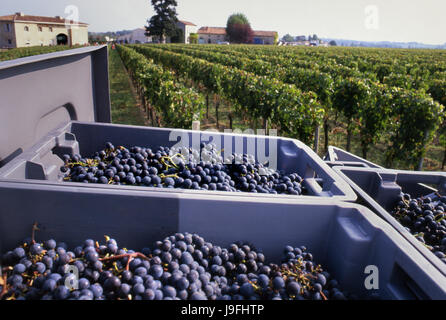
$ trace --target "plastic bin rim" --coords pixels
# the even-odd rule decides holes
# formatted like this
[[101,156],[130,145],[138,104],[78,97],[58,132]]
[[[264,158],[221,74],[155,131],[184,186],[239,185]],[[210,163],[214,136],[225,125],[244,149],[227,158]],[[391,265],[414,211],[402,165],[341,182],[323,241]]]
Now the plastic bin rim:
[[318,201],[344,201],[351,204],[350,198],[347,200],[342,200],[345,196],[320,197],[313,195],[264,194],[260,193],[240,192],[232,192],[213,190],[195,190],[178,188],[174,189],[139,186],[117,185],[88,184],[77,182],[73,182],[61,183],[57,181],[44,180],[16,179],[8,179],[0,178],[0,183],[10,184],[12,186],[18,184],[28,184],[34,186],[41,186],[45,185],[60,188],[73,187],[80,189],[90,190],[93,192],[104,190],[102,191],[110,192],[123,191],[127,193],[148,192],[174,197],[175,195],[194,196],[215,196],[224,198],[233,197],[237,197],[242,200],[255,198],[263,200],[274,199],[285,201],[297,202],[301,200],[309,200],[318,199]]
[[184,129],[176,128],[160,127],[156,127],[136,125],[131,125],[108,123],[90,122],[75,120],[73,120],[61,125],[55,130],[64,130],[68,126],[72,124],[92,124],[102,126],[110,126],[127,128],[130,127],[135,128],[154,129],[162,131],[174,131],[184,133],[188,133],[206,135],[211,135],[234,136],[246,138],[252,137],[259,138],[264,138],[276,140],[281,140],[285,141],[294,142],[300,146],[311,149],[300,140],[286,137],[279,136],[259,135],[249,134],[245,133],[231,132],[226,132],[199,130]]
[[91,46],[60,51],[42,54],[36,55],[0,62],[0,70],[37,62],[65,57],[87,53],[93,52],[101,49],[108,45],[101,45],[99,46]]
[[[366,159],[364,159],[356,155],[341,148],[333,146],[328,146],[328,149],[325,158],[328,158],[325,160],[334,163],[338,162],[343,163],[350,163],[348,162],[356,163],[360,162],[364,163],[368,165],[372,165],[374,168],[378,169],[385,169],[385,168],[370,161]],[[358,161],[342,161],[337,159],[336,152],[337,150],[341,152],[345,153],[353,157],[358,159]]]
[[401,174],[405,174],[405,173],[409,174],[413,176],[418,176],[416,175],[424,176],[428,175],[435,176],[442,176],[446,177],[446,172],[436,171],[420,171],[402,170],[398,169],[376,168],[364,167],[344,166],[333,166],[332,169],[339,173],[342,173],[342,171],[346,171],[350,170],[366,172],[383,173],[389,174],[390,173],[397,174],[395,175]]

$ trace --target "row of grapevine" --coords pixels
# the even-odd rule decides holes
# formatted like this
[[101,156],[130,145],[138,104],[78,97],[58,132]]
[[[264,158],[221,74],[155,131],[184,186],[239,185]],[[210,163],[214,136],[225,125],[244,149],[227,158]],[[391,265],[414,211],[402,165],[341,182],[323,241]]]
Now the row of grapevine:
[[206,50],[200,50],[196,47],[192,48],[181,46],[172,45],[170,46],[156,46],[159,48],[189,55],[195,57],[204,59],[208,61],[222,64],[226,66],[238,68],[259,75],[277,79],[285,83],[292,84],[304,92],[311,91],[317,94],[318,100],[325,110],[324,122],[325,142],[325,150],[328,146],[328,118],[332,115],[331,96],[333,92],[334,80],[330,74],[308,68],[304,68],[292,66],[287,68],[259,59],[251,59],[240,56],[234,56]]
[[[421,89],[428,90],[435,80],[441,79],[446,80],[446,74],[443,70],[444,61],[434,62],[431,60],[421,61],[420,64],[416,63],[417,59],[413,58],[414,54],[411,55],[411,60],[407,59],[402,61],[397,60],[393,51],[380,51],[381,56],[367,59],[367,52],[360,51],[364,56],[353,58],[349,56],[345,57],[339,65],[339,56],[338,51],[334,54],[323,54],[323,51],[317,51],[311,50],[304,54],[302,52],[290,49],[285,51],[278,48],[256,47],[250,47],[238,46],[229,48],[222,46],[190,46],[188,48],[203,51],[218,52],[227,55],[266,61],[285,68],[291,70],[296,67],[307,68],[314,70],[319,70],[328,73],[334,77],[360,77],[379,81],[384,84],[411,89]],[[382,57],[382,53],[387,53],[392,52],[391,58],[386,59]],[[175,45],[171,45],[170,48],[175,48]],[[425,56],[431,57],[432,55],[425,54]],[[177,44],[176,48],[181,48]]]
[[[294,84],[303,91],[315,91],[318,95],[318,99],[325,108],[326,121],[333,108],[342,113],[347,121],[347,149],[350,149],[350,140],[354,131],[359,131],[362,150],[365,158],[371,145],[375,144],[384,133],[391,132],[391,147],[387,152],[387,158],[390,165],[396,160],[405,160],[415,166],[418,164],[419,158],[424,155],[427,144],[431,139],[441,120],[442,106],[435,102],[426,94],[422,91],[407,90],[394,88],[369,79],[351,77],[334,79],[328,74],[312,70],[297,68],[291,68],[286,71],[280,66],[274,66],[267,62],[260,60],[255,60],[216,53],[205,50],[192,49],[178,46],[165,46],[164,49],[183,53],[227,66],[235,66],[256,74],[272,77]],[[328,126],[325,121],[326,144],[328,142]],[[415,115],[419,115],[420,119],[412,121]],[[407,126],[412,130],[404,131]],[[403,118],[401,114],[410,114]]]
[[164,125],[177,128],[190,128],[191,124],[193,120],[199,120],[202,116],[204,108],[204,96],[192,88],[188,88],[178,81],[174,73],[170,72],[155,64],[150,60],[130,48],[118,45],[117,49],[124,64],[134,80],[140,87],[144,89],[144,95],[156,112],[161,116],[161,120]]
[[206,46],[206,49],[214,51],[236,52],[243,54],[262,54],[263,56],[273,58],[279,56],[283,58],[298,59],[326,64],[346,66],[350,68],[356,69],[361,72],[371,72],[380,74],[381,78],[391,73],[416,74],[419,72],[423,74],[429,73],[432,77],[434,73],[446,71],[446,54],[441,50],[417,50],[414,54],[414,50],[392,50],[364,48],[319,48],[317,49],[301,47],[296,48],[290,47],[264,47],[242,46]]
[[278,67],[285,69],[281,72],[291,73],[294,68],[316,70],[321,72],[328,73],[335,78],[340,76],[345,77],[366,77],[370,78],[375,76],[372,74],[363,74],[358,71],[348,67],[325,61],[310,59],[305,57],[301,58],[294,56],[284,55],[279,52],[273,55],[264,54],[268,52],[268,50],[253,49],[253,51],[242,52],[238,51],[238,47],[232,48],[233,47],[228,48],[224,47],[213,50],[214,47],[203,46],[201,47],[192,45],[187,47],[176,45],[158,46],[159,48],[171,49],[173,48],[180,48],[183,50],[198,50],[204,52],[204,51],[212,53],[221,53],[227,56],[234,56],[240,59],[248,59],[269,64],[273,66],[273,70]]
[[[424,90],[430,94],[435,100],[444,105],[446,94],[444,83],[446,82],[446,55],[444,51],[426,50],[401,50],[389,50],[365,48],[332,48],[328,49],[320,48],[316,51],[309,49],[294,49],[290,48],[290,52],[276,50],[279,48],[261,47],[252,47],[236,46],[229,48],[225,46],[188,46],[191,48],[222,53],[226,55],[268,61],[274,64],[291,70],[297,65],[314,70],[321,67],[322,61],[325,65],[322,69],[334,76],[339,75],[361,77],[371,80],[376,79],[386,85],[409,89]],[[339,62],[338,58],[343,56],[344,60],[342,66],[330,64],[324,57],[325,55]],[[306,64],[301,64],[301,60],[297,59],[301,50],[312,54],[305,59]],[[356,73],[351,69],[356,64]],[[275,55],[265,54],[269,52]]]
[[[324,63],[323,70],[335,76],[341,74],[351,76],[363,77],[369,79],[375,79],[387,85],[417,90],[421,89],[426,90],[430,95],[432,91],[436,91],[444,97],[446,96],[446,90],[439,92],[438,81],[446,81],[446,55],[441,51],[435,51],[429,50],[418,55],[413,53],[413,51],[409,51],[402,57],[398,54],[400,50],[377,50],[373,57],[370,57],[370,49],[360,50],[358,55],[352,56],[352,50],[359,50],[350,48],[330,48],[330,55],[323,51],[318,51],[310,50],[311,56],[306,55],[305,61],[315,68],[321,68],[317,66]],[[248,56],[259,58],[259,53],[262,54],[262,59],[284,66],[291,69],[295,63],[305,55],[296,54],[300,51],[293,50],[289,52],[285,51],[279,52],[270,48],[255,49],[249,48],[249,51],[245,52],[246,48],[242,48],[237,47],[229,49],[225,47],[220,47],[216,50],[227,53],[225,54]],[[442,104],[442,101],[436,99],[437,96],[431,96]],[[264,54],[268,52],[273,53],[275,55]],[[205,50],[210,50],[210,47],[206,47]],[[215,52],[215,47],[211,49]],[[332,50],[336,50],[334,55]]]
[[293,85],[285,84],[275,78],[260,76],[246,71],[182,54],[167,51],[148,46],[132,46],[139,52],[161,64],[176,71],[183,76],[203,85],[209,90],[226,98],[232,102],[240,112],[248,113],[252,118],[261,118],[270,123],[272,127],[279,128],[281,133],[301,140],[307,143],[312,141],[315,127],[319,126],[324,116],[324,111],[316,99],[316,95],[312,92],[303,92]]

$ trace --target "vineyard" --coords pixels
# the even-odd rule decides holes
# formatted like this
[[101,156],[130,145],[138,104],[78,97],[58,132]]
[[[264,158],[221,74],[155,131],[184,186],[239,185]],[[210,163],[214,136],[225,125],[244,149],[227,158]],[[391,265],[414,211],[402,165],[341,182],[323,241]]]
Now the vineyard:
[[446,100],[446,53],[442,51],[426,50],[402,50],[351,48],[322,48],[247,46],[189,45],[170,44],[166,45],[134,45],[117,47],[125,66],[133,79],[146,106],[146,112],[153,125],[172,127],[189,128],[193,119],[207,123],[211,109],[214,116],[214,129],[277,129],[279,135],[299,139],[323,153],[330,144],[339,144],[341,135],[342,146],[367,158],[380,154],[380,162],[387,167],[418,169],[423,168],[423,159],[430,159],[430,150],[435,146],[438,159],[435,164],[427,163],[424,168],[444,169],[446,157],[446,129],[444,111]]
[[[293,47],[192,45],[168,44],[164,45],[143,45],[117,46],[119,54],[136,87],[146,111],[148,123],[154,126],[190,128],[192,120],[200,120],[203,129],[277,129],[279,135],[296,138],[314,147],[322,156],[330,145],[336,145],[387,167],[409,169],[444,170],[446,163],[446,123],[444,113],[446,102],[446,52],[434,50],[404,50],[360,48],[319,48]],[[66,46],[21,48],[0,52],[0,61],[70,49]]]

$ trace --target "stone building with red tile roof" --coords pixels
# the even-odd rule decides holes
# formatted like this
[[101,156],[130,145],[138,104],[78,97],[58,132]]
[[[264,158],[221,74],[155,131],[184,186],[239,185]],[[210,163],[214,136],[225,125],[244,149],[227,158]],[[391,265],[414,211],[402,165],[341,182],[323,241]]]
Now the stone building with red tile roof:
[[[228,41],[226,30],[226,28],[222,27],[210,27],[206,26],[199,29],[198,32],[199,39],[199,43],[208,44],[215,44],[223,42]],[[276,43],[278,37],[278,33],[274,31],[258,31],[254,30],[253,43],[258,44],[267,44],[272,45]]]
[[15,48],[33,46],[43,46],[63,44],[68,45],[84,45],[88,43],[88,24],[82,22],[67,20],[59,16],[54,17],[50,17],[26,15],[23,13],[19,12],[12,15],[0,16],[0,48]]

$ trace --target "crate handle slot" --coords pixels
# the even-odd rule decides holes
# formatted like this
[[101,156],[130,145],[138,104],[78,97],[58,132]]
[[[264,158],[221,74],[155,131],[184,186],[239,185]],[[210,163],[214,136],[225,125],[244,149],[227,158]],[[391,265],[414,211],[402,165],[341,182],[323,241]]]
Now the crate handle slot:
[[75,134],[68,132],[64,132],[56,138],[56,145],[52,150],[53,153],[61,158],[64,154],[68,154],[71,156],[76,155],[74,154],[79,154],[79,144],[76,138]]
[[392,272],[389,284],[390,289],[401,299],[408,300],[427,300],[430,298],[411,277],[407,273],[398,263],[396,263]]
[[30,161],[26,161],[26,168],[25,166],[27,180],[28,179],[37,180],[46,180],[46,176],[44,167],[42,164]]
[[397,181],[400,183],[412,182],[416,176],[416,182],[422,184],[426,184],[437,185],[439,194],[446,195],[446,173],[440,173],[436,172],[435,174],[424,172],[412,172],[408,173],[398,173]]

